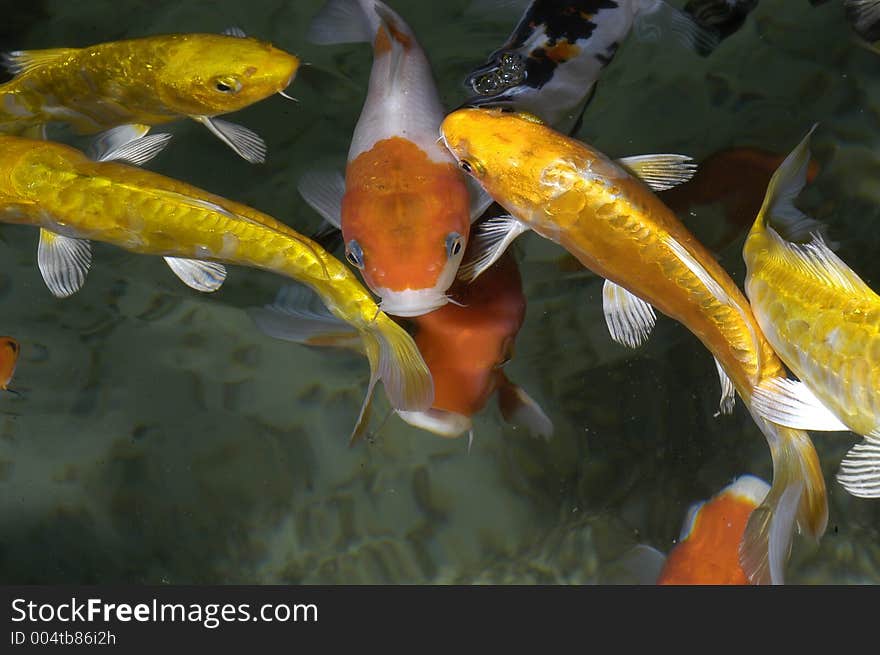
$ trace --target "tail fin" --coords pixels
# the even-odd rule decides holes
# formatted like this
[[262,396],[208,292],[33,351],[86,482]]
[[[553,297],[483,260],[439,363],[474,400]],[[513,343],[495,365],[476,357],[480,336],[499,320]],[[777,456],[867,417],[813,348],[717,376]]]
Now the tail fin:
[[307,34],[307,40],[312,43],[324,45],[350,43],[371,42],[378,28],[379,20],[373,11],[371,6],[374,2],[355,0],[329,0],[324,6],[314,17],[309,26]]
[[429,409],[433,403],[434,393],[432,376],[415,343],[406,331],[382,312],[362,333],[364,349],[370,363],[371,377],[359,417],[351,438],[353,444],[363,435],[368,423],[373,390],[377,381],[382,381],[391,406],[396,410],[415,412]]
[[744,572],[754,584],[782,584],[784,580],[784,567],[789,556],[795,524],[801,533],[818,540],[824,532],[827,524],[828,512],[824,479],[816,452],[808,434],[801,430],[783,427],[756,417],[756,421],[768,440],[773,464],[773,477],[771,489],[761,505],[752,512],[740,550],[740,559]]

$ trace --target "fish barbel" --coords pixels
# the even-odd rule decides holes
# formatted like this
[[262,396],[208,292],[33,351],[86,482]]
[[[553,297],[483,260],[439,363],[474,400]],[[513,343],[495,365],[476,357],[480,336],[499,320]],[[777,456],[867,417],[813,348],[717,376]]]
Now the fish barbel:
[[[722,411],[731,411],[735,388],[751,412],[751,393],[763,380],[784,375],[783,365],[762,333],[743,294],[715,259],[648,188],[625,168],[584,143],[558,133],[532,117],[485,109],[461,109],[447,116],[441,128],[442,136],[462,167],[476,178],[488,193],[511,213],[508,234],[531,229],[563,246],[585,266],[606,279],[604,297],[607,320],[615,340],[634,346],[646,339],[655,321],[652,306],[688,327],[714,355],[722,384]],[[780,426],[752,414],[770,446],[774,472],[773,485],[764,503],[751,515],[742,550],[744,568],[753,582],[781,582],[796,519],[802,532],[816,538],[823,534],[827,523],[827,502],[823,476],[813,444],[805,432]]]
[[204,291],[218,288],[226,271],[213,261],[265,269],[297,280],[311,287],[335,316],[353,326],[361,336],[372,374],[368,394],[354,435],[363,429],[373,385],[381,378],[393,407],[410,410],[428,409],[434,396],[430,374],[410,336],[380,310],[367,290],[344,264],[290,227],[254,209],[159,174],[112,161],[93,161],[77,150],[61,143],[0,135],[0,222],[34,225],[55,236],[47,243],[41,243],[39,257],[44,276],[57,295],[68,295],[81,285],[91,259],[88,240],[104,241],[133,252],[166,256],[176,273],[192,286],[200,288],[191,278],[207,275]]

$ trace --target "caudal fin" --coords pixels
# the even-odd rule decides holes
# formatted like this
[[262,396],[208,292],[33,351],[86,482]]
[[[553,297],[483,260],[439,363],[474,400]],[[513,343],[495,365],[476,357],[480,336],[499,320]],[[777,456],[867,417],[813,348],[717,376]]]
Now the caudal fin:
[[746,574],[754,584],[783,584],[785,565],[789,557],[795,526],[804,534],[817,540],[823,535],[827,524],[828,512],[824,479],[816,452],[808,434],[801,430],[782,427],[755,416],[756,421],[768,440],[773,464],[772,486],[763,503],[751,513],[740,550],[740,562]]
[[356,425],[351,438],[352,444],[361,437],[367,428],[373,391],[376,383],[381,380],[392,408],[409,412],[420,412],[430,408],[434,398],[433,381],[430,372],[413,340],[405,330],[381,312],[362,334],[363,343],[370,365],[371,375],[367,393]]

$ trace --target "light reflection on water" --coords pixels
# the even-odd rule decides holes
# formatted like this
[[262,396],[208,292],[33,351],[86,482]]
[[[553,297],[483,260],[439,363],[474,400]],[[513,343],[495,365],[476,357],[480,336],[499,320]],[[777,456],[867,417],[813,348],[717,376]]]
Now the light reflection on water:
[[[691,501],[707,498],[740,473],[771,475],[766,441],[740,405],[732,417],[716,418],[718,385],[711,357],[684,328],[661,316],[650,343],[634,353],[609,341],[601,312],[601,281],[588,273],[566,270],[560,249],[531,235],[523,238],[518,251],[529,307],[507,374],[538,400],[557,428],[549,443],[506,427],[493,401],[475,421],[477,439],[468,455],[465,440],[443,440],[391,418],[373,439],[350,449],[346,443],[367,380],[366,363],[353,354],[312,350],[264,337],[242,310],[271,300],[282,278],[234,267],[222,291],[205,297],[182,286],[160,261],[96,244],[93,267],[83,291],[64,301],[50,297],[35,266],[36,230],[0,225],[2,332],[18,337],[24,349],[15,380],[24,397],[0,397],[0,574],[5,582],[591,582],[611,580],[615,561],[636,542],[669,550]],[[817,120],[813,149],[823,171],[803,197],[803,207],[828,224],[842,257],[874,287],[879,287],[876,191],[879,88],[874,81],[877,56],[853,44],[839,2],[813,8],[806,2],[763,0],[742,29],[705,60],[661,43],[627,42],[602,79],[579,136],[614,156],[667,151],[702,157],[737,144],[787,152]],[[259,132],[269,144],[268,164],[257,167],[240,160],[199,125],[175,124],[173,145],[151,168],[256,207],[310,234],[320,222],[294,190],[298,175],[314,166],[342,164],[365,91],[372,53],[363,45],[323,47],[305,43],[305,28],[321,1],[123,3],[46,1],[28,6],[34,22],[9,19],[18,30],[1,34],[3,50],[71,46],[170,31],[219,31],[234,24],[310,61],[290,90],[299,103],[273,98],[237,114],[235,120]],[[873,583],[880,581],[877,503],[848,497],[832,478],[854,434],[814,434],[830,491],[830,529],[818,547],[797,538],[787,578],[792,582]],[[518,16],[464,17],[465,0],[436,4],[399,0],[390,4],[412,25],[432,60],[444,100],[451,108],[463,100],[462,78],[504,40]],[[721,218],[716,207],[697,208],[687,222],[702,239]],[[742,283],[740,238],[718,253],[722,264]]]

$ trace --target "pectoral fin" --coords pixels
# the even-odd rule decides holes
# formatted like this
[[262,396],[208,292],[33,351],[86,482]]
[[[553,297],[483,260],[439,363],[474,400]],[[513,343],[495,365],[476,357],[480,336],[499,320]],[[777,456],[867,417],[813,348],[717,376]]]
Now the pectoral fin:
[[697,165],[692,158],[685,155],[675,154],[650,154],[621,158],[616,160],[655,191],[662,191],[670,189],[691,179],[697,171]]
[[843,459],[837,477],[841,485],[852,495],[864,498],[875,498],[880,497],[880,439],[880,435],[869,435],[860,443],[853,446]]
[[466,177],[466,183],[470,197],[470,214],[472,223],[480,218],[487,208],[492,204],[494,200],[472,177]]
[[81,288],[85,281],[91,262],[91,250],[89,241],[62,236],[44,229],[40,229],[40,233],[37,257],[38,267],[47,286],[53,295],[60,298],[71,296]]
[[468,260],[462,263],[459,269],[458,277],[466,281],[472,281],[496,261],[519,235],[529,230],[528,226],[511,216],[507,215],[491,218],[478,224],[472,231],[471,236],[473,244],[470,248],[471,253]]
[[211,132],[243,158],[251,163],[264,163],[267,149],[264,141],[259,135],[247,128],[221,119],[205,116],[191,116],[195,120],[206,126]]
[[164,149],[172,138],[172,134],[164,133],[148,135],[150,127],[146,125],[131,124],[117,127],[106,131],[94,139],[88,150],[89,157],[96,161],[120,161],[138,166],[142,165],[150,161]]
[[341,229],[341,213],[342,199],[345,193],[345,179],[339,172],[309,171],[300,177],[297,184],[297,189],[305,201],[329,223],[338,229]]
[[848,427],[841,422],[803,382],[781,378],[774,378],[762,382],[753,392],[751,404],[753,410],[762,418],[786,427],[822,431],[849,431]]
[[237,26],[232,26],[223,30],[222,34],[228,36],[239,38],[246,38],[247,36],[243,29]]
[[719,377],[721,386],[720,414],[732,414],[735,403],[735,389],[732,382],[717,358],[714,358]]
[[554,431],[554,425],[535,400],[530,397],[522,388],[510,382],[502,372],[500,383],[498,387],[498,400],[499,408],[505,421],[511,425],[525,428],[531,435],[550,440]]
[[222,264],[214,262],[173,257],[164,257],[165,261],[178,278],[188,286],[200,292],[214,292],[221,287],[226,277],[226,268]]
[[644,40],[657,40],[659,36],[671,34],[679,44],[703,56],[707,55],[715,49],[720,41],[720,35],[717,31],[705,28],[701,25],[690,15],[661,0],[657,0],[651,10],[641,12],[637,15],[635,23],[635,34]]
[[622,287],[606,279],[603,288],[603,309],[607,325],[612,339],[616,342],[631,348],[636,348],[645,342],[649,336],[656,322],[656,316],[652,306],[631,293]]

